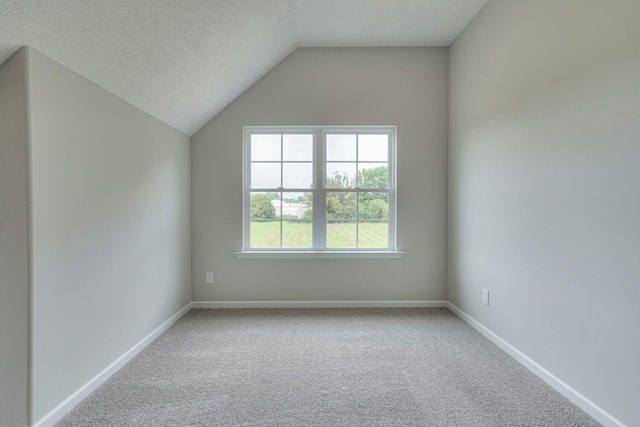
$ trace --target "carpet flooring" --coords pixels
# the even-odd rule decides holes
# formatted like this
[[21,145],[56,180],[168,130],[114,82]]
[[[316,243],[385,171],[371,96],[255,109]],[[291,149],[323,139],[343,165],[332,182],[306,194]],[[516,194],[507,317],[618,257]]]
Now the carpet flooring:
[[447,309],[404,308],[400,309],[258,309],[192,310],[56,424],[58,426],[435,426],[594,426],[599,424]]

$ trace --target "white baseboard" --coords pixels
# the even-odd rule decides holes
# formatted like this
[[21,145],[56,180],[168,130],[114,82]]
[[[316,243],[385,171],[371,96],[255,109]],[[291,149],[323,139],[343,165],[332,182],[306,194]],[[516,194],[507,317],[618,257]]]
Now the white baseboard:
[[32,427],[51,427],[96,389],[171,326],[192,308],[216,309],[221,308],[343,308],[426,307],[431,308],[446,307],[479,332],[535,374],[552,387],[606,427],[626,427],[623,423],[520,351],[489,329],[448,301],[442,300],[346,300],[344,301],[195,301],[186,305],[74,393],[38,421],[34,423]]
[[519,362],[557,391],[600,423],[607,427],[626,427],[623,423],[583,395],[517,349],[492,331],[473,318],[453,304],[447,301],[446,306],[459,317]]
[[387,307],[391,308],[412,307],[447,307],[447,301],[441,300],[346,300],[342,301],[193,301],[193,309],[211,309],[234,308],[382,308]]
[[115,373],[164,332],[192,308],[192,303],[189,303],[159,326],[98,374],[65,400],[43,417],[33,424],[33,427],[51,427],[78,404],[113,375]]

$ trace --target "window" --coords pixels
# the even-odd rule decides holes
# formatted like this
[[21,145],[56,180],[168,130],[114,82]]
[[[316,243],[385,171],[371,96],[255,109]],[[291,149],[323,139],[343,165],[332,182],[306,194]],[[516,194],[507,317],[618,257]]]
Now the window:
[[244,142],[244,251],[328,251],[395,251],[395,127],[245,127]]

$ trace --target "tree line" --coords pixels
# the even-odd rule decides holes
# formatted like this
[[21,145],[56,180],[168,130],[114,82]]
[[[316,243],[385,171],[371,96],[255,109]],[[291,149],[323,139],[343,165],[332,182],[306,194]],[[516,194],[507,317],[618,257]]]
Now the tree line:
[[[327,177],[326,188],[327,218],[333,220],[352,220],[356,218],[356,208],[358,212],[357,219],[379,220],[388,218],[388,193],[378,192],[374,189],[388,189],[388,171],[386,166],[381,166],[376,168],[359,170],[356,180],[346,174],[335,173],[332,177]],[[276,215],[276,210],[271,201],[280,199],[280,193],[271,193],[253,194],[250,201],[251,217],[259,219],[274,219]],[[284,202],[299,203],[310,208],[305,211],[303,218],[308,219],[312,218],[313,195],[310,191],[297,198],[285,198]],[[373,191],[331,192],[330,189],[348,189],[355,188],[357,179],[357,188]]]

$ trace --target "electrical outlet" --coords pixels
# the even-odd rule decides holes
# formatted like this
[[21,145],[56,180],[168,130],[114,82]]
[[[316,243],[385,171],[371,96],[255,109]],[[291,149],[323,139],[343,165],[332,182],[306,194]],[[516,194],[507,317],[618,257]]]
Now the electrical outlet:
[[206,283],[209,284],[213,284],[214,282],[214,273],[212,272],[207,272],[206,275]]
[[489,305],[489,292],[487,289],[483,289],[482,292],[482,302],[487,305]]

